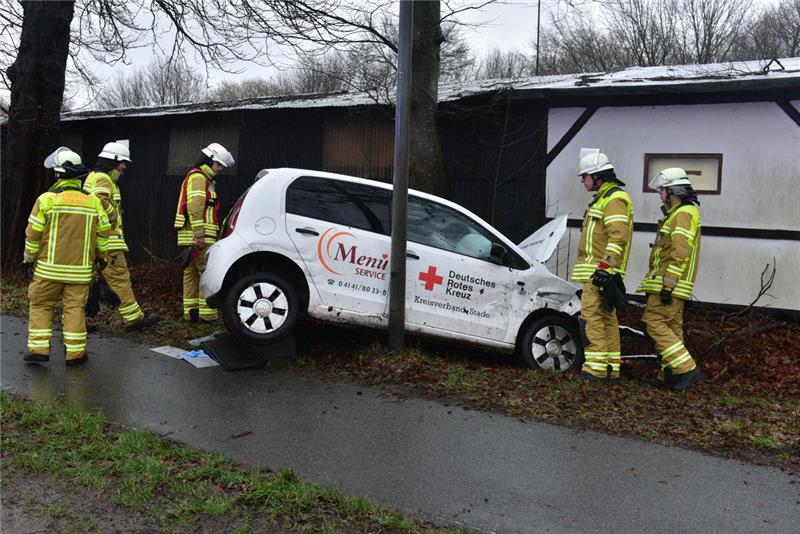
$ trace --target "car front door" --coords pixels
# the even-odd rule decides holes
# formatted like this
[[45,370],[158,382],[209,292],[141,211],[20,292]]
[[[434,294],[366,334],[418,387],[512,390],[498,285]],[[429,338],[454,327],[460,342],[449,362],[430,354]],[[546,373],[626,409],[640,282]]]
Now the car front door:
[[390,241],[389,232],[389,210],[391,191],[363,184],[320,177],[307,176],[298,178],[286,190],[286,218],[288,234],[303,260],[323,303],[334,308],[348,310],[369,315],[385,314],[388,298]]
[[408,218],[407,307],[406,319],[409,324],[477,337],[501,340],[505,338],[509,325],[510,314],[509,303],[510,292],[517,290],[517,272],[492,256],[492,246],[500,241],[482,225],[467,215],[437,202],[412,195],[409,199]]

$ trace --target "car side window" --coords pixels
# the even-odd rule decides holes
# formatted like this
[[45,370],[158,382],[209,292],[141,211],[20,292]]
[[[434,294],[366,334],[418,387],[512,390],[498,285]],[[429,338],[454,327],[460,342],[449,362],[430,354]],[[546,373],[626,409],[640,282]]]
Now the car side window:
[[391,191],[371,186],[333,179],[316,177],[300,177],[291,184],[287,191],[286,212],[385,235],[390,235],[390,217]]
[[493,235],[471,218],[451,208],[432,201],[410,195],[408,209],[408,226],[407,233],[409,241],[426,245],[486,261],[495,262],[491,257],[492,242],[497,240]]

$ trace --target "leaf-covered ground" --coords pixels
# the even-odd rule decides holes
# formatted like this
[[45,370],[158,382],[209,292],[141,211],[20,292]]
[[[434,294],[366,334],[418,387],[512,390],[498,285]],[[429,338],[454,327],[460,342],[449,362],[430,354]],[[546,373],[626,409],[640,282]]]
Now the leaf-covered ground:
[[[316,324],[303,324],[298,338],[298,357],[293,360],[277,360],[270,365],[285,366],[329,380],[353,381],[387,389],[404,396],[420,396],[484,411],[506,414],[527,421],[543,421],[675,445],[800,472],[800,325],[772,318],[753,310],[737,314],[694,303],[688,307],[685,318],[686,341],[707,379],[684,394],[673,393],[647,383],[656,377],[656,370],[642,362],[624,366],[625,379],[615,385],[579,383],[570,377],[525,369],[515,357],[481,352],[412,340],[411,349],[393,355],[383,349],[381,332]],[[126,335],[144,343],[186,346],[186,340],[223,329],[220,325],[192,325],[179,320],[181,275],[177,267],[164,263],[135,265],[132,269],[135,290],[145,311],[161,313],[166,320],[150,332],[126,334],[115,311],[105,310],[97,319],[104,333]],[[2,312],[25,314],[25,293],[20,279],[6,276],[2,287]],[[623,339],[623,354],[651,352],[644,341]],[[639,328],[640,308],[632,307],[621,322]]]

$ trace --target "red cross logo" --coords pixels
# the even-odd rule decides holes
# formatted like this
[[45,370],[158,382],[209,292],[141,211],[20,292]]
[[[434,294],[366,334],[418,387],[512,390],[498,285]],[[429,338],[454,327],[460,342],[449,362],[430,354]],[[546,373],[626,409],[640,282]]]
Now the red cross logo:
[[419,272],[419,280],[425,282],[425,290],[432,291],[435,285],[443,283],[443,277],[436,274],[436,267],[430,265],[427,272]]

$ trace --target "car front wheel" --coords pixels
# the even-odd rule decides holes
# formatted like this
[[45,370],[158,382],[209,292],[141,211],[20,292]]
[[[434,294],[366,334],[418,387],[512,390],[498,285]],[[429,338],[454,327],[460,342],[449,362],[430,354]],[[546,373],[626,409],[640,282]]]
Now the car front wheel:
[[521,340],[520,352],[524,361],[529,367],[548,370],[560,373],[578,369],[583,361],[583,348],[576,322],[566,317],[553,315],[540,318],[529,324]]
[[297,292],[293,286],[280,275],[269,273],[253,273],[237,281],[227,293],[222,311],[225,324],[231,334],[246,342],[258,344],[267,344],[283,338],[290,334],[296,325],[300,306]]

